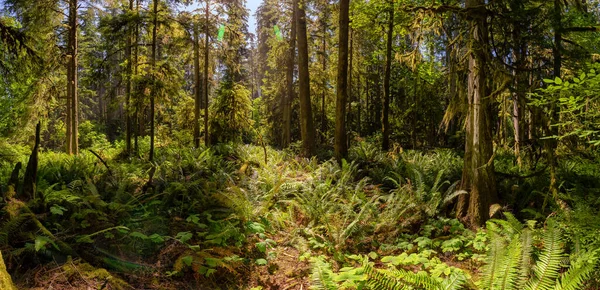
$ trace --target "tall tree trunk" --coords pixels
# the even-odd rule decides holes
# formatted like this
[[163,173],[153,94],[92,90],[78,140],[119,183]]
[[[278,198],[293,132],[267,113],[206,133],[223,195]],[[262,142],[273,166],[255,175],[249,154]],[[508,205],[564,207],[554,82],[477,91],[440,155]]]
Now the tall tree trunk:
[[321,127],[320,131],[321,140],[320,144],[326,144],[327,128],[326,103],[327,77],[326,78],[327,63],[327,52],[326,48],[327,40],[327,29],[326,20],[328,16],[327,12],[327,8],[325,8],[325,12],[324,19],[322,19],[322,31],[323,35],[322,40],[322,61],[323,81],[321,85]]
[[362,136],[362,121],[361,116],[362,112],[362,102],[361,95],[364,88],[361,83],[361,76],[360,67],[357,74],[357,87],[358,85],[357,91],[357,95],[356,99],[358,103],[357,114],[357,130],[358,136]]
[[346,106],[348,95],[348,52],[349,30],[349,0],[340,0],[339,34],[338,59],[337,84],[336,109],[336,119],[335,142],[334,151],[336,159],[339,161],[347,157],[348,150],[347,145],[346,120]]
[[302,0],[298,1],[299,0],[294,0],[297,9],[296,18],[297,24],[299,79],[299,87],[300,113],[303,155],[307,157],[315,156],[315,135],[316,135],[313,118],[310,94],[309,63],[308,53],[307,30],[305,7],[306,3]]
[[[354,120],[353,121],[354,116],[352,110],[352,103],[354,100],[353,74],[353,57],[354,35],[354,31],[349,27],[349,33],[348,64],[347,83],[348,81],[347,88],[347,98],[346,102],[347,104],[346,129],[346,133],[348,130],[352,131]],[[350,138],[346,137],[347,148],[351,147],[350,146]]]
[[289,43],[289,47],[286,74],[286,93],[283,98],[283,122],[282,147],[286,148],[291,142],[291,107],[294,96],[294,91],[293,80],[296,51],[296,36],[297,24],[296,20],[297,8],[297,3],[293,0],[292,7],[292,22]]
[[515,142],[514,149],[514,153],[517,159],[517,163],[520,169],[522,167],[521,148],[525,138],[524,120],[525,112],[525,98],[527,78],[525,73],[526,65],[526,46],[523,40],[520,39],[520,35],[517,31],[519,30],[515,28],[514,40],[518,45],[515,55],[515,63],[516,69],[514,70],[515,84],[516,91],[513,95],[513,118],[514,138]]
[[[561,78],[562,56],[562,9],[560,0],[554,0],[553,23],[554,37],[553,56],[554,60],[553,69],[554,78]],[[557,163],[556,156],[556,150],[558,143],[556,139],[550,138],[545,141],[546,153],[550,171],[550,184],[549,186],[550,192],[555,200],[558,198],[558,186],[556,172]],[[558,113],[554,103],[552,103],[551,114],[548,118],[548,120],[545,125],[546,127],[546,135],[554,136],[558,136],[558,127],[552,127],[551,125],[557,121],[558,117]]]
[[391,72],[392,50],[392,45],[394,22],[394,2],[390,1],[388,28],[387,35],[386,58],[384,81],[384,96],[382,116],[382,150],[387,151],[390,145],[389,143],[390,129],[389,116],[390,98],[390,80]]
[[194,78],[195,82],[194,87],[194,98],[195,102],[194,115],[194,130],[193,128],[194,145],[195,149],[200,147],[200,114],[202,102],[201,89],[202,81],[201,83],[200,68],[200,62],[199,33],[197,24],[194,24],[193,40],[194,54]]
[[[154,80],[156,81],[157,65],[156,67],[157,59],[157,40],[158,18],[158,10],[159,0],[153,0],[153,18],[152,41],[152,52],[151,65],[153,72],[154,76]],[[157,92],[156,88],[156,84],[154,84],[151,92],[150,99],[150,145],[149,160],[152,161],[154,160],[155,141],[155,103],[155,99]]]
[[[132,139],[131,109],[132,76],[132,41],[133,27],[131,23],[128,23],[127,29],[127,33],[126,48],[125,52],[127,64],[127,68],[126,100],[125,106],[126,124],[126,149],[127,155],[131,155]],[[134,0],[129,0],[129,12],[131,13],[133,10]]]
[[468,108],[466,126],[465,159],[462,184],[463,189],[469,190],[468,203],[464,196],[460,199],[457,211],[461,218],[465,218],[470,225],[476,227],[482,226],[489,217],[489,206],[497,200],[493,160],[493,150],[490,99],[485,97],[486,75],[487,32],[484,0],[466,0],[466,9],[473,9],[469,16],[470,35],[469,40],[468,79],[467,93],[468,97]]
[[[139,117],[141,102],[139,97],[137,83],[134,88],[135,94],[135,98],[134,102],[135,106],[135,110],[133,119],[134,123],[133,126],[137,129],[134,137],[134,151],[136,156],[139,156],[139,146],[138,139],[141,132],[139,129],[140,120]],[[134,75],[138,75],[139,61],[139,46],[138,44],[139,40],[139,24],[136,20],[134,32],[135,35],[134,57],[133,56],[134,66],[133,70]],[[139,19],[139,0],[136,0],[136,14]]]
[[66,145],[68,154],[78,154],[78,96],[77,98],[78,75],[77,68],[78,64],[77,59],[78,55],[77,24],[77,12],[78,0],[70,0],[69,5],[69,27],[68,46],[70,58],[68,62],[67,76],[68,80],[67,87],[67,110],[69,111],[67,114],[67,141]]
[[210,28],[210,0],[206,0],[205,14],[206,18],[205,27],[205,40],[204,63],[204,86],[203,90],[204,96],[204,130],[205,128],[204,136],[205,140],[205,145],[208,146],[210,141],[209,136],[209,125],[208,118],[209,120],[208,111],[209,104],[208,99],[209,92],[208,88],[209,82],[209,58],[210,48],[209,44]]

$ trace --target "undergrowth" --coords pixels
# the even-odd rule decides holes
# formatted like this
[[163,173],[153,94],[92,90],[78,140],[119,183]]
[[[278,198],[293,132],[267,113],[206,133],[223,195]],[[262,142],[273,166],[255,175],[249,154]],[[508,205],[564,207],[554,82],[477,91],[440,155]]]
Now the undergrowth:
[[[348,162],[299,158],[292,149],[284,151],[249,145],[224,144],[208,148],[186,149],[167,146],[159,147],[154,163],[122,154],[122,144],[109,146],[90,137],[91,151],[84,151],[77,157],[41,150],[36,197],[26,203],[6,197],[0,217],[0,248],[9,267],[21,282],[38,264],[69,263],[107,269],[134,287],[158,288],[166,284],[177,285],[178,289],[216,288],[227,289],[262,289],[270,284],[252,275],[277,275],[285,250],[294,249],[296,263],[310,265],[310,271],[298,275],[298,279],[308,278],[314,289],[551,289],[592,289],[598,285],[596,269],[598,221],[598,200],[593,193],[597,191],[595,166],[587,162],[561,162],[560,174],[569,180],[562,185],[562,198],[569,206],[569,210],[556,212],[551,200],[539,204],[540,193],[521,194],[540,184],[544,174],[510,184],[510,176],[500,180],[500,192],[515,200],[518,208],[506,208],[505,220],[491,220],[485,229],[474,231],[452,217],[454,200],[467,192],[458,189],[463,160],[454,151],[441,149],[428,152],[395,150],[382,152],[369,142],[361,141],[351,148]],[[26,163],[27,149],[0,144],[0,152],[8,152],[1,160],[2,193],[9,191],[7,184],[16,161]],[[497,168],[506,174],[521,172],[500,155]],[[514,216],[533,220],[522,224]]]

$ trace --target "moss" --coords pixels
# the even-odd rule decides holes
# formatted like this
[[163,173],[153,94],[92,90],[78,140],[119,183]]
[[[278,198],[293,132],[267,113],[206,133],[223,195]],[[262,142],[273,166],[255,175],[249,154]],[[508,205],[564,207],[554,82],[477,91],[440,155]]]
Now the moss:
[[110,289],[122,290],[127,289],[133,289],[130,285],[121,279],[116,277],[109,273],[106,269],[100,268],[96,268],[91,265],[87,263],[82,263],[78,261],[73,262],[69,260],[63,267],[66,276],[71,277],[71,276],[80,277],[86,280],[96,281],[101,283],[108,282],[106,283],[112,287]]
[[3,260],[1,252],[0,253],[0,289],[12,290],[16,290],[16,289],[12,281],[11,277],[8,273],[6,269],[6,267]]

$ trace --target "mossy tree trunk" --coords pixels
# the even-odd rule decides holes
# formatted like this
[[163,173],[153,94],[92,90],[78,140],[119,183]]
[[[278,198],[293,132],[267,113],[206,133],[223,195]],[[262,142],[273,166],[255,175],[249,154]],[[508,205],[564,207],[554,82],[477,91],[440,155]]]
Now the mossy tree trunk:
[[2,254],[0,251],[0,289],[7,290],[16,290],[12,281],[11,277],[7,271],[5,264],[3,260]]
[[307,24],[305,8],[306,2],[302,0],[295,0],[294,3],[296,7],[297,40],[298,44],[298,65],[299,77],[298,79],[299,85],[300,114],[303,155],[307,157],[314,156],[316,152],[315,141],[315,137],[316,133],[313,120],[311,99],[310,94],[309,61],[307,31]]
[[468,96],[468,108],[466,124],[466,134],[464,166],[462,180],[462,188],[469,192],[469,197],[461,196],[457,210],[458,216],[474,227],[482,226],[489,217],[489,208],[497,199],[493,160],[493,138],[491,122],[491,100],[485,96],[486,88],[486,69],[487,35],[485,6],[483,0],[466,0],[466,9],[472,9],[469,19],[470,35],[469,39],[468,82],[467,92]]

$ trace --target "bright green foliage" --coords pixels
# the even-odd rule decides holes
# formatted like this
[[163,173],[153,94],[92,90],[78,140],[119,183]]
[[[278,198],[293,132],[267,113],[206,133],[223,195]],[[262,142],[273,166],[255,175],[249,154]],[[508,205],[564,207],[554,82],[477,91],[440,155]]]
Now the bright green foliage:
[[571,266],[564,273],[565,261],[570,261],[564,253],[564,241],[562,237],[563,233],[554,220],[548,220],[548,228],[543,231],[541,240],[542,248],[540,253],[533,257],[534,249],[533,245],[534,223],[530,223],[526,226],[517,221],[512,215],[505,213],[509,221],[493,220],[488,223],[488,230],[490,237],[490,247],[483,274],[479,285],[484,289],[526,289],[530,290],[553,289],[580,289],[585,281],[588,280],[597,263],[596,252],[575,254],[570,260]]
[[550,137],[566,141],[571,137],[576,137],[592,145],[600,145],[600,124],[598,121],[600,101],[598,98],[600,91],[600,74],[596,73],[600,70],[600,64],[592,64],[589,69],[580,72],[580,73],[563,80],[559,78],[551,79],[545,79],[544,81],[548,86],[539,90],[540,91],[531,95],[531,104],[535,106],[540,107],[547,113],[557,112],[560,117],[553,126],[558,127],[559,131],[559,135]]

